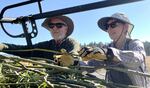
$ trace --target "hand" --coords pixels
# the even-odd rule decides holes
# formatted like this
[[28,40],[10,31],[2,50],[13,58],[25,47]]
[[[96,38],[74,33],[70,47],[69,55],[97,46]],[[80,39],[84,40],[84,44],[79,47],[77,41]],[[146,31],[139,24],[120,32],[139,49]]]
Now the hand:
[[106,54],[106,50],[102,49],[104,48],[92,47],[94,48],[90,47],[83,47],[79,52],[79,54],[82,58],[83,61],[85,61],[93,59],[98,60],[103,60],[101,61],[106,60],[107,60]]
[[0,50],[3,50],[4,48],[8,48],[8,46],[4,44],[0,44]]
[[54,59],[57,64],[61,66],[66,66],[66,67],[74,64],[74,59],[70,54],[69,56],[69,52],[68,54],[65,49],[63,49],[60,51],[64,54],[60,55],[54,55]]

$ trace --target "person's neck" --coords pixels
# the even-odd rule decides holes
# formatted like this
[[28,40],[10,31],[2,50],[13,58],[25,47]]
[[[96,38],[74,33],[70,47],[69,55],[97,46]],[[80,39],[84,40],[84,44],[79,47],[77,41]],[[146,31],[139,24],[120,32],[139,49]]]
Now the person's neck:
[[62,41],[62,39],[58,40],[55,40],[56,44],[60,44]]
[[55,44],[59,45],[65,40],[63,39],[59,39],[54,41],[57,43]]
[[121,49],[124,45],[126,38],[124,37],[125,38],[121,38],[115,43],[115,47],[119,49]]

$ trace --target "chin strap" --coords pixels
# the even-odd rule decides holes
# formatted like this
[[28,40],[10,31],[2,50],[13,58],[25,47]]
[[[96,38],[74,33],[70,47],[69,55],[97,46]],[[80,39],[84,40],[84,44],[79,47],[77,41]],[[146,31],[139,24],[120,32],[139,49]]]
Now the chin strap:
[[121,32],[121,33],[118,38],[114,43],[115,48],[117,43],[121,37],[123,33],[124,27],[122,31]]

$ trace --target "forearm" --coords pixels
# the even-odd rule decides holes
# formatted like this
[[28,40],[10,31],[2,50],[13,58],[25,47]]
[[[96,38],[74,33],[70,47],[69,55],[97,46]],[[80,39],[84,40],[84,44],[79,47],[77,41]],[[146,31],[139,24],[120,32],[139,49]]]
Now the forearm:
[[70,53],[77,54],[78,54],[78,52],[80,49],[80,44],[76,42],[72,44],[73,46],[72,47],[72,51],[71,49]]
[[[29,49],[27,46],[22,46],[18,45],[10,44],[5,43],[5,46],[6,44],[7,48],[5,48],[1,51],[9,54],[11,54],[23,57],[27,57],[31,55],[31,51],[22,51],[20,50]],[[19,51],[18,52],[18,50],[19,50]]]
[[125,66],[129,68],[133,68],[134,69],[140,66],[144,61],[145,56],[144,53],[143,53],[139,51],[133,51],[119,50],[115,48],[111,48],[112,51],[114,55],[115,58],[116,56],[115,60],[116,59]]

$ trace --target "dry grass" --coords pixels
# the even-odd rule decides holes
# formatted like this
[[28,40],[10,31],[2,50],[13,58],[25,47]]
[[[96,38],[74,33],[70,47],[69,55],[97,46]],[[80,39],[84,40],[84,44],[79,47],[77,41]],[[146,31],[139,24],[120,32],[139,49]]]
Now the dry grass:
[[146,59],[146,64],[148,68],[149,72],[150,70],[150,56],[147,56]]

